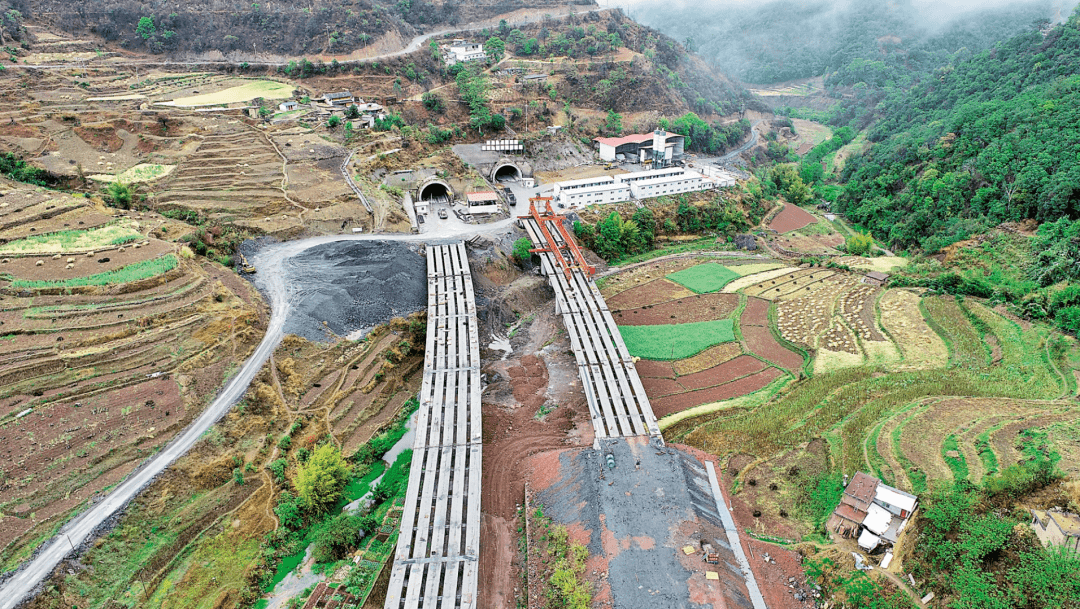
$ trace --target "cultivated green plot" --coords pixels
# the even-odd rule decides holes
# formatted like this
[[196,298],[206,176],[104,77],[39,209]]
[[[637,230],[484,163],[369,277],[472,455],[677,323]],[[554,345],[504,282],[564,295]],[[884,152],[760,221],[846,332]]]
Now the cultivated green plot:
[[729,319],[671,325],[620,326],[619,330],[631,354],[636,357],[655,360],[676,360],[690,357],[714,345],[734,341],[733,322]]
[[178,262],[176,256],[171,254],[161,257],[134,263],[112,271],[87,276],[61,280],[12,280],[12,287],[19,288],[59,288],[112,285],[129,283],[164,274],[177,266]]
[[124,184],[128,184],[152,181],[169,174],[175,169],[175,165],[149,164],[138,164],[118,174],[95,174],[88,177],[93,180],[104,183],[119,182]]
[[86,251],[129,242],[141,238],[142,234],[127,223],[122,222],[88,230],[80,230],[62,231],[45,235],[29,237],[0,245],[0,252],[23,254]]
[[738,278],[740,274],[722,265],[714,263],[705,263],[671,274],[666,277],[698,293],[711,293],[721,289],[734,279]]

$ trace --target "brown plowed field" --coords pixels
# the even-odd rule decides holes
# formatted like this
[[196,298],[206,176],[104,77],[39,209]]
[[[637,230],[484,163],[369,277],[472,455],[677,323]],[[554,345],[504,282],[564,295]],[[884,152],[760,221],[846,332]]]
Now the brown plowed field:
[[738,308],[739,296],[734,294],[713,293],[682,298],[647,307],[615,311],[613,314],[617,324],[630,326],[641,325],[655,325],[685,323],[707,321],[726,318]]
[[708,370],[685,376],[679,377],[678,382],[688,390],[697,390],[726,383],[738,378],[763,370],[767,366],[760,360],[748,355],[743,355]]
[[747,304],[742,314],[740,322],[743,326],[751,325],[764,326],[768,326],[768,311],[771,304],[769,301],[754,297],[748,297]]
[[660,304],[672,300],[694,296],[693,292],[676,283],[664,278],[660,278],[639,286],[631,288],[606,299],[610,310],[619,311]]
[[671,362],[647,360],[642,360],[635,361],[635,367],[640,377],[674,378],[675,374]]
[[816,217],[797,206],[792,204],[785,204],[784,209],[771,221],[770,228],[780,233],[784,233],[802,228],[816,222]]
[[683,386],[673,379],[667,378],[655,378],[647,377],[642,379],[642,383],[647,395],[651,399],[654,397],[661,397],[669,395],[681,393],[686,390]]
[[655,400],[651,400],[654,412],[657,417],[662,417],[700,405],[729,399],[748,394],[763,388],[784,374],[779,369],[771,367],[758,373],[738,379],[729,383],[701,390],[672,395]]
[[754,353],[792,372],[798,370],[804,364],[802,355],[782,346],[775,338],[767,327],[757,326],[747,326],[742,328],[743,335],[748,348]]

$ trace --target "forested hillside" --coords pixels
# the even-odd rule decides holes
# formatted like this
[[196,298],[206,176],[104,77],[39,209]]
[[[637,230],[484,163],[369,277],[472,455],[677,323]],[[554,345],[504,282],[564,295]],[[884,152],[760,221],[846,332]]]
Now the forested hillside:
[[952,54],[963,49],[976,52],[1031,25],[1032,21],[1051,19],[1059,12],[1063,2],[1050,0],[1007,3],[1002,5],[941,3],[937,5],[911,0],[892,2],[861,0],[846,2],[811,2],[780,0],[771,2],[645,3],[631,13],[634,18],[681,40],[688,37],[703,56],[736,78],[752,83],[772,83],[837,73],[834,84],[845,84],[866,62],[879,62],[891,72],[888,78],[946,62]]
[[895,247],[934,250],[1003,222],[1033,218],[1040,221],[1080,218],[1080,74],[1080,11],[1065,24],[1044,34],[1034,30],[1016,37],[970,59],[951,64],[909,90],[894,88],[880,105],[880,118],[868,134],[874,145],[848,163],[841,178],[847,183],[838,202],[840,209]]
[[238,3],[225,0],[196,0],[170,4],[134,2],[130,0],[101,0],[93,2],[71,2],[51,0],[3,0],[0,9],[18,11],[20,18],[51,24],[71,33],[96,35],[134,51],[173,55],[212,52],[246,51],[283,55],[349,53],[375,43],[380,36],[394,31],[407,38],[428,27],[466,23],[523,8],[554,7],[577,3],[592,4],[589,0],[564,2],[556,0],[498,0],[483,2],[456,0],[433,2],[418,0],[347,0],[339,1],[315,0],[301,4],[261,2]]

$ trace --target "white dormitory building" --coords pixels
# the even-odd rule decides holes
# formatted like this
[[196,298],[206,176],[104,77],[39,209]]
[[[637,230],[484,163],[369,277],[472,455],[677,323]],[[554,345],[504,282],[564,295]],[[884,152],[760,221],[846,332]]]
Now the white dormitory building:
[[474,43],[459,39],[455,39],[446,48],[446,52],[444,56],[447,64],[450,65],[461,62],[482,61],[486,59],[486,54],[481,43]]
[[644,199],[676,194],[701,191],[715,188],[717,184],[699,173],[682,168],[668,168],[609,176],[603,176],[555,183],[552,196],[562,207],[582,207],[595,204],[617,203],[637,199]]

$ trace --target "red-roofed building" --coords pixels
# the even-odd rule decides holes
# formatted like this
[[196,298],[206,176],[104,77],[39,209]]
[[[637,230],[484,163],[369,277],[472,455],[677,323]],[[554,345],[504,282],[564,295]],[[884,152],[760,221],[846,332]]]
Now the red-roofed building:
[[830,518],[827,524],[828,530],[838,532],[846,537],[857,534],[860,526],[866,518],[869,507],[873,503],[879,480],[864,473],[857,472],[845,489],[838,507]]
[[674,134],[662,130],[658,130],[652,133],[644,134],[633,134],[620,137],[594,139],[600,158],[605,161],[612,162],[617,160],[652,164],[655,167],[664,167],[681,160],[684,154],[685,142],[685,136]]

